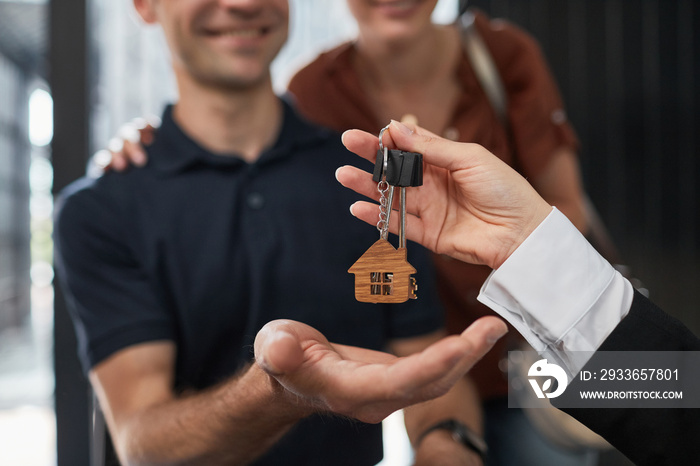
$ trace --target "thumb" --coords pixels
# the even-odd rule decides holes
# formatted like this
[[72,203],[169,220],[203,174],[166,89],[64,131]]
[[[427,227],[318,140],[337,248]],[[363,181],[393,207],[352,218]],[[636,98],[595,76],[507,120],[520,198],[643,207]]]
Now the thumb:
[[259,366],[264,370],[272,375],[280,375],[287,374],[294,371],[299,368],[303,361],[303,350],[299,341],[295,333],[288,330],[286,321],[278,320],[266,324],[257,334],[254,344],[255,359]]
[[422,154],[426,162],[432,165],[449,170],[463,169],[473,165],[484,157],[493,156],[485,149],[477,144],[459,143],[444,139],[420,127],[392,120],[389,126],[389,131],[393,144],[400,149],[408,151],[417,152]]
[[484,316],[473,322],[459,337],[465,351],[457,364],[456,363],[450,373],[451,377],[458,376],[462,376],[467,372],[492,349],[497,340],[504,336],[508,331],[507,325],[500,319],[494,316]]

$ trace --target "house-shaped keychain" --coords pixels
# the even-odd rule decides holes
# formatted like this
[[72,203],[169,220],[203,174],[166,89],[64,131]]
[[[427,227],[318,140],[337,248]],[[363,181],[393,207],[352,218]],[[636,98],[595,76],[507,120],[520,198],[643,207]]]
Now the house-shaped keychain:
[[411,276],[417,271],[406,259],[407,252],[405,248],[395,249],[387,240],[379,239],[355,262],[348,272],[355,274],[355,296],[358,301],[372,303],[401,303],[409,299],[416,299],[417,286],[415,278]]

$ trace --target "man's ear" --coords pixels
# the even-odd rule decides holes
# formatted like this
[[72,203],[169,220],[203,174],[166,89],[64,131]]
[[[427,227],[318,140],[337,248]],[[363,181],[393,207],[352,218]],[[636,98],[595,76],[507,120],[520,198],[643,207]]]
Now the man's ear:
[[148,24],[152,24],[157,21],[157,17],[153,0],[133,0],[133,4],[135,9],[143,21]]

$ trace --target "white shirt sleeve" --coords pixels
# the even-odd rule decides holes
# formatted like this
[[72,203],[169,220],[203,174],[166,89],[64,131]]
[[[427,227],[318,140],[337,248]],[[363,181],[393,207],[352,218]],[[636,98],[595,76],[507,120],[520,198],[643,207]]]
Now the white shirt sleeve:
[[554,208],[552,212],[501,266],[492,272],[482,287],[478,300],[491,308],[517,329],[537,352],[562,366],[572,378],[580,371],[593,353],[629,311],[633,296],[633,286],[603,258],[561,212]]

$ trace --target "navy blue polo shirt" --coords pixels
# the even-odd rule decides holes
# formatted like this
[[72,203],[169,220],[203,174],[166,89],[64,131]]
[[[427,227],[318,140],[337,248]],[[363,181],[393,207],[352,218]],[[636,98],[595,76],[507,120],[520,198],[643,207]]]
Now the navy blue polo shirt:
[[[284,122],[276,143],[251,164],[236,156],[210,153],[187,136],[174,122],[170,106],[165,111],[154,143],[148,148],[149,164],[122,174],[109,173],[97,180],[82,179],[67,187],[59,204],[55,229],[57,260],[79,341],[79,354],[86,371],[112,354],[131,345],[156,340],[171,340],[177,344],[176,390],[201,389],[226,379],[252,360],[252,344],[258,330],[269,320],[284,318],[299,320],[316,328],[334,342],[382,350],[389,339],[411,337],[434,331],[442,325],[441,311],[434,293],[430,257],[419,245],[409,244],[409,261],[418,270],[419,298],[400,305],[361,304],[354,299],[354,276],[346,271],[378,238],[377,229],[352,217],[347,207],[359,197],[338,184],[333,174],[338,166],[349,164],[360,166],[363,161],[343,147],[337,134],[302,121],[288,104],[284,102]],[[258,464],[374,464],[381,459],[381,434],[378,426],[315,416],[301,422]]]

